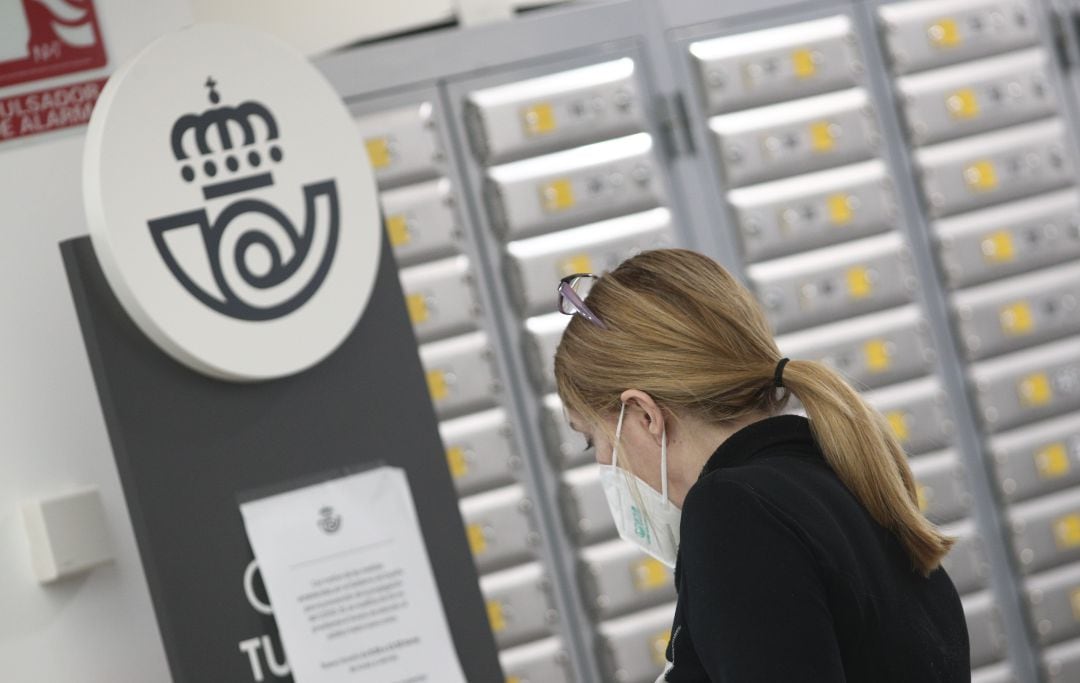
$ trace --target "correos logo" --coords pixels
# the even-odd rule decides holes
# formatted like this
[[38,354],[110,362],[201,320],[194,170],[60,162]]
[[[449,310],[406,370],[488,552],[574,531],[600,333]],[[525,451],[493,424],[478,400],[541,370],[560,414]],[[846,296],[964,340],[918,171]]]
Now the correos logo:
[[359,320],[373,287],[382,240],[375,183],[358,134],[338,95],[306,59],[276,39],[248,29],[217,25],[196,26],[160,39],[115,73],[104,89],[89,126],[84,165],[84,194],[93,246],[111,287],[137,325],[170,355],[200,372],[235,381],[268,379],[298,372],[318,362],[339,346]]

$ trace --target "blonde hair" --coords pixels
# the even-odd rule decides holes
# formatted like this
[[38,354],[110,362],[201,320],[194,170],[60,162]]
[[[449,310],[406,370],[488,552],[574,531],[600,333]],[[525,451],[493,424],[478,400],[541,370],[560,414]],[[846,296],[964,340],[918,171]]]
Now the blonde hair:
[[916,485],[903,450],[883,416],[871,406],[836,372],[816,361],[790,359],[783,371],[784,393],[774,389],[774,374],[780,355],[767,320],[752,294],[715,261],[685,249],[644,251],[598,279],[586,297],[589,308],[607,325],[605,330],[578,315],[570,321],[555,354],[555,370],[558,392],[565,406],[595,426],[620,409],[622,391],[633,387],[648,393],[667,414],[692,416],[714,424],[733,423],[761,411],[771,415],[782,411],[792,393],[804,407],[814,437],[831,468],[879,524],[893,532],[907,552],[915,568],[925,576],[938,567],[953,542],[920,513]]

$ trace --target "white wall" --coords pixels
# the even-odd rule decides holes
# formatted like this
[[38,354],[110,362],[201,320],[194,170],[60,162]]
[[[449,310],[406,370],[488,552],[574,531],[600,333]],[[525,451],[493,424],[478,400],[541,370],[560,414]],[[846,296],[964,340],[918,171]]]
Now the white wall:
[[[16,683],[152,683],[170,681],[165,658],[58,249],[58,241],[87,233],[81,202],[82,128],[0,144],[0,680]],[[44,588],[32,578],[19,510],[19,501],[89,483],[101,488],[117,561],[78,579]],[[189,0],[96,0],[109,62],[107,69],[31,84],[31,89],[103,76],[159,35],[191,22]],[[18,90],[0,89],[0,97]]]

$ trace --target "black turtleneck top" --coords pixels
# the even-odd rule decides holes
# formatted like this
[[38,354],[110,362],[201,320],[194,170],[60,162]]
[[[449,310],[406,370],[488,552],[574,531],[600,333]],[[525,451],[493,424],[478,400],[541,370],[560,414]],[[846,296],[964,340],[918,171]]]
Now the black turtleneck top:
[[755,422],[737,431],[714,452],[683,502],[675,581],[678,598],[667,654],[668,668],[658,681],[736,683],[953,683],[970,681],[969,643],[961,601],[944,568],[924,577],[912,569],[910,560],[894,535],[876,523],[830,468],[812,436],[807,418],[795,415],[779,415]]

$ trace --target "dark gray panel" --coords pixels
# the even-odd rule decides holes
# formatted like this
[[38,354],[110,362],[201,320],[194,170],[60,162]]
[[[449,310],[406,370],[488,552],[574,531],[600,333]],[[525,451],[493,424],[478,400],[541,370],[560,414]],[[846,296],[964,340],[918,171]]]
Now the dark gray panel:
[[[165,355],[135,327],[106,284],[88,237],[62,243],[61,249],[173,677],[177,683],[252,680],[252,665],[238,643],[270,634],[277,661],[283,659],[272,619],[250,607],[243,588],[244,572],[252,558],[237,504],[238,494],[378,461],[406,470],[428,552],[464,673],[470,682],[502,681],[497,655],[443,452],[390,248],[385,239],[375,290],[363,317],[341,348],[315,367],[296,376],[257,384],[226,383],[195,373]],[[274,676],[262,654],[264,681],[292,680]]]

